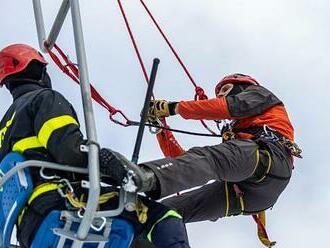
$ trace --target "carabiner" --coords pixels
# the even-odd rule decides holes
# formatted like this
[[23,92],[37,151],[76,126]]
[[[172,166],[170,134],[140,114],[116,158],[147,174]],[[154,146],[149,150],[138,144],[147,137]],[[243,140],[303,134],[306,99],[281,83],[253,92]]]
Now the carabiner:
[[[121,110],[116,110],[112,112],[109,115],[110,120],[117,124],[121,125],[122,126],[126,127],[130,126],[129,122],[131,121],[126,116]],[[126,122],[120,121],[114,118],[114,117],[118,112]]]

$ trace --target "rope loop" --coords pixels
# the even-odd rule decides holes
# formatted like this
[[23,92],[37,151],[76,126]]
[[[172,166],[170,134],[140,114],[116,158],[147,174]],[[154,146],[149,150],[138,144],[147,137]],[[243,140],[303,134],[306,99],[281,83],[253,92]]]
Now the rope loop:
[[[67,75],[73,80],[77,83],[80,84],[79,76],[79,69],[77,65],[75,63],[71,62],[69,58],[57,44],[54,44],[54,47],[58,54],[60,55],[61,59],[47,46],[45,46],[50,56],[57,66]],[[129,120],[126,116],[122,111],[115,108],[108,103],[94,87],[91,83],[90,85],[91,95],[92,97],[95,101],[109,112],[109,117],[111,121],[122,126],[126,127],[130,126],[129,121]],[[123,119],[124,120],[119,120],[114,118],[114,116],[118,113],[119,113]]]
[[201,87],[197,86],[195,88],[195,100],[204,100],[208,99],[208,98],[204,91]]

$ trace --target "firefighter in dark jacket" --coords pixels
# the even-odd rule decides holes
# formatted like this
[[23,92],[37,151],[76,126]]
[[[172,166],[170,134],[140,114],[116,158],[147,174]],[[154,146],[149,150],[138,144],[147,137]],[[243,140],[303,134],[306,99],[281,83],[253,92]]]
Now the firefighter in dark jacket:
[[[248,215],[254,214],[260,217],[259,224],[264,221],[264,210],[272,207],[289,182],[293,167],[293,156],[300,157],[301,150],[294,142],[294,130],[283,103],[271,92],[262,86],[252,77],[241,74],[233,74],[222,79],[215,88],[216,98],[197,101],[168,102],[163,100],[156,100],[152,102],[149,114],[149,118],[151,122],[156,119],[178,114],[185,119],[202,120],[231,120],[230,125],[226,125],[222,132],[223,143],[217,145],[192,148],[185,152],[177,142],[171,132],[163,131],[157,135],[158,140],[166,158],[141,164],[144,170],[153,172],[157,181],[148,194],[156,199],[197,186],[206,185],[199,189],[164,201],[163,203],[176,208],[183,217],[185,223],[207,220],[215,220],[221,217],[243,214]],[[259,236],[265,245],[270,246],[274,245],[268,239],[261,225]],[[204,185],[211,180],[215,180],[215,183]]]
[[[47,63],[41,54],[30,46],[21,44],[16,44],[7,47],[0,51],[0,87],[5,85],[13,97],[13,102],[0,123],[0,161],[10,152],[20,152],[27,159],[48,161],[60,164],[81,167],[87,167],[87,155],[80,150],[80,146],[85,143],[75,111],[70,103],[59,93],[52,89],[50,78],[46,70]],[[52,209],[66,209],[68,202],[58,193],[57,189],[49,190],[40,190],[41,188],[46,189],[49,183],[53,183],[48,176],[56,174],[57,177],[69,179],[73,186],[86,176],[70,173],[64,173],[60,171],[32,169],[32,175],[35,188],[42,192],[32,199],[29,203],[19,221],[17,238],[22,248],[29,246],[42,221]],[[179,214],[175,210],[140,196],[139,203],[147,212],[147,219],[141,220],[135,212],[124,212],[122,216],[132,222],[138,235],[142,231],[149,232],[149,238],[156,247],[168,247],[185,248],[189,247],[185,227]],[[120,154],[103,148],[100,152],[100,172],[105,176],[121,173],[112,169],[116,167],[108,165],[126,163],[129,169],[130,164],[122,159]],[[139,178],[144,180],[135,180],[140,189],[146,187],[143,183],[148,181],[144,172]],[[118,197],[101,206],[105,209],[109,209],[116,205]],[[76,187],[77,194],[82,190]]]

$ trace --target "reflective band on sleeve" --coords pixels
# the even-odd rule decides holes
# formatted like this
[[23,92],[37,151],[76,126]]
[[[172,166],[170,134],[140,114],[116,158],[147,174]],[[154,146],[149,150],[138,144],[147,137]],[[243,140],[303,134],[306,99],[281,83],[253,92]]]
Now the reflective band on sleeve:
[[25,138],[15,143],[12,149],[12,151],[17,152],[23,153],[25,150],[30,149],[36,148],[43,147],[36,136],[32,136],[32,137]]
[[56,117],[49,120],[44,123],[40,130],[38,134],[38,138],[41,144],[46,148],[47,148],[47,144],[53,132],[63,127],[71,124],[78,125],[77,121],[71,116],[69,115],[65,115],[57,117]]
[[225,182],[225,188],[226,200],[226,204],[225,217],[227,217],[229,213],[229,195],[228,188],[228,184],[229,183]]
[[170,217],[174,217],[177,218],[182,219],[182,216],[180,214],[173,210],[169,210],[166,214],[154,223],[149,232],[147,236],[148,239],[151,243],[152,241],[152,232],[156,225],[163,220]]

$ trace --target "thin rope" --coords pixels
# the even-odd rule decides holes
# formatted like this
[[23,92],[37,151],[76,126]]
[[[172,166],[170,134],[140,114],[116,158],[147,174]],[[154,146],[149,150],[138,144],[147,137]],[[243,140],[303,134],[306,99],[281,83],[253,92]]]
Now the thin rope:
[[[158,22],[153,15],[148,7],[143,0],[140,0],[140,2],[156,27],[172,52],[181,66],[188,78],[195,88],[195,94],[194,99],[197,100],[204,100],[208,99],[208,98],[203,88],[197,85],[196,81],[181,58],[171,42],[163,30],[160,26]],[[208,130],[211,134],[216,135],[217,135],[206,123],[204,120],[200,121],[204,128]]]
[[[57,66],[67,75],[73,80],[77,83],[80,84],[79,75],[79,70],[76,64],[72,63],[60,47],[56,44],[55,43],[54,47],[61,57],[64,62],[63,64],[61,60],[54,52],[52,52],[46,45],[46,48],[50,56]],[[93,99],[108,111],[110,120],[117,124],[118,124],[126,127],[130,125],[128,124],[129,120],[124,113],[120,110],[115,108],[108,103],[99,93],[93,86],[94,85],[90,84],[91,94]],[[117,114],[120,114],[123,119],[123,121],[119,121],[113,117]]]
[[161,34],[165,41],[168,45],[170,49],[180,64],[186,74],[190,80],[192,84],[196,87],[198,87],[196,82],[187,68],[187,67],[184,63],[180,57],[172,44],[169,40],[151,12],[150,10],[144,2],[143,0],[140,0],[141,3],[149,16]]
[[140,65],[145,79],[148,84],[149,80],[149,79],[146,68],[142,59],[142,57],[140,51],[133,33],[131,28],[126,14],[121,2],[121,0],[117,0],[117,2],[118,4],[126,26],[128,32],[132,43],[136,54]]

